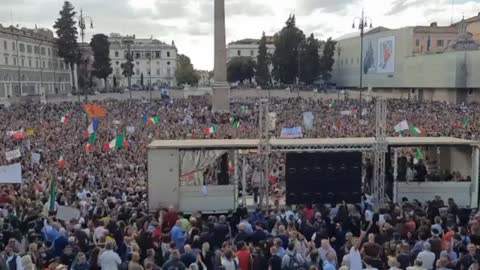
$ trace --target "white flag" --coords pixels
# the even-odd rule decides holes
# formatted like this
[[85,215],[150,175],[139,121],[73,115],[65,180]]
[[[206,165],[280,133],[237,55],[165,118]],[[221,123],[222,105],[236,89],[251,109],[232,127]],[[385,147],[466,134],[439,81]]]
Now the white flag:
[[400,122],[394,127],[395,132],[399,132],[404,130],[408,130],[409,129],[408,122],[405,120],[404,120]]
[[20,147],[16,149],[11,151],[6,152],[5,154],[7,161],[11,161],[13,159],[21,157]]

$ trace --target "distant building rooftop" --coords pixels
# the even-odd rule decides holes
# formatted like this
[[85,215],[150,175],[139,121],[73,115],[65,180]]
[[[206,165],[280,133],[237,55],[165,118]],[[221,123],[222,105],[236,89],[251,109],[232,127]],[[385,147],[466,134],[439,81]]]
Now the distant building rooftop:
[[[245,39],[243,39],[229,43],[229,45],[232,44],[236,44],[240,45],[259,44],[260,40],[261,39],[257,39],[247,38]],[[272,36],[266,36],[267,45],[268,44],[273,44],[274,42],[274,37]]]

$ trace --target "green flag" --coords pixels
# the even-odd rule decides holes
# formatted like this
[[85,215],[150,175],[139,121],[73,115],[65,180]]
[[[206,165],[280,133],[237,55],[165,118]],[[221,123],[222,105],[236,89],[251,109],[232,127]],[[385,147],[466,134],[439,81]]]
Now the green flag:
[[416,151],[415,158],[418,160],[423,160],[424,158],[424,156],[420,149],[417,149]]
[[421,130],[418,128],[414,126],[412,127],[410,127],[410,132],[415,136],[419,136],[421,134]]
[[92,133],[89,137],[88,143],[90,144],[94,144],[96,140],[96,132]]
[[119,149],[122,149],[124,146],[125,139],[125,135],[123,134],[120,135],[116,138],[116,142],[115,147]]
[[405,137],[404,131],[402,130],[400,130],[399,133],[399,137]]
[[240,124],[240,122],[241,121],[237,120],[232,123],[234,129],[235,127],[235,129],[239,128]]
[[463,128],[466,128],[468,126],[469,120],[468,119],[464,119],[463,124],[462,123]]
[[51,178],[50,189],[50,202],[49,209],[50,211],[54,211],[55,210],[55,206],[57,193],[57,183],[56,176],[52,176]]
[[335,100],[332,99],[329,105],[330,106],[328,107],[333,109],[335,106]]

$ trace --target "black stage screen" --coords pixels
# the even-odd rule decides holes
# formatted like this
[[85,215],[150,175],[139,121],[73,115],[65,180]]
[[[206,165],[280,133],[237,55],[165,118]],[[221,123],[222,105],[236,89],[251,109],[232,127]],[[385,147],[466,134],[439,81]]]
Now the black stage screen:
[[339,203],[343,201],[347,203],[359,203],[361,200],[362,154],[359,152],[343,152],[341,153],[291,153],[287,154],[286,163],[286,203],[289,205],[293,204],[318,203]]

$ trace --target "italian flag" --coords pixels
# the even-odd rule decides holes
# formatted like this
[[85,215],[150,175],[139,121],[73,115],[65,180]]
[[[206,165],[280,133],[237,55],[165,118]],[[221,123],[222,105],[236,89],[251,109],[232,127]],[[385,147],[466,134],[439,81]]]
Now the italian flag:
[[72,112],[67,112],[67,113],[66,115],[61,117],[61,121],[64,125],[68,123],[69,119],[71,116]]
[[57,193],[57,181],[56,176],[52,176],[50,184],[50,199],[49,210],[51,211],[55,211],[56,206],[55,208]]
[[218,131],[218,127],[216,125],[212,125],[214,126],[211,126],[207,128],[205,128],[205,133],[209,134],[213,134],[217,132]]
[[328,107],[333,109],[335,106],[335,100],[332,99],[329,105],[330,106]]
[[410,132],[414,135],[417,136],[421,134],[422,133],[420,129],[417,127],[414,126],[410,128]]
[[65,163],[63,157],[64,156],[60,156],[59,160],[58,161],[58,166],[60,169],[64,168]]
[[116,148],[118,149],[127,148],[128,146],[128,144],[126,140],[125,135],[122,134],[117,137],[110,142],[111,143],[105,144],[105,150],[111,150]]
[[233,128],[237,129],[240,125],[240,120],[239,120],[235,117],[230,117],[230,120],[229,118],[231,125],[232,123]]
[[419,149],[417,149],[415,154],[415,158],[418,160],[423,160],[424,158],[424,156],[421,150]]
[[154,116],[156,117],[152,117],[148,119],[147,126],[152,124],[156,124],[160,123],[160,120],[158,116]]

